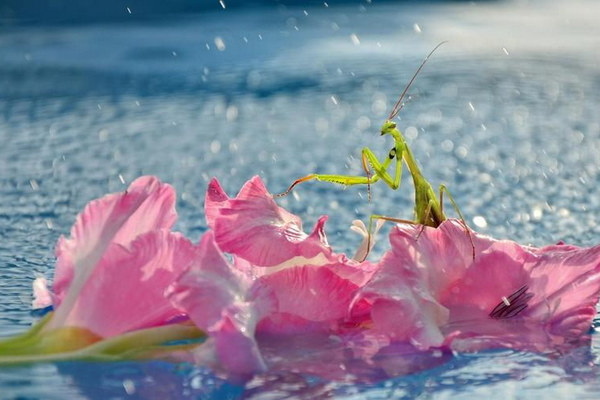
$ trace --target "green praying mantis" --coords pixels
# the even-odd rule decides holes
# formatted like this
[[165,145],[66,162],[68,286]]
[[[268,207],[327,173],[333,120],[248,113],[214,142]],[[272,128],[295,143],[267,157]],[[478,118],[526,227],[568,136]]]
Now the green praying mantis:
[[[275,195],[276,198],[288,195],[298,184],[311,180],[325,181],[346,186],[357,185],[367,185],[370,199],[370,186],[381,180],[393,190],[399,189],[401,181],[404,163],[412,177],[415,193],[415,220],[402,219],[375,214],[371,215],[367,234],[369,242],[366,249],[370,248],[370,244],[373,220],[381,220],[399,223],[409,223],[437,228],[447,218],[444,212],[443,203],[444,194],[449,198],[461,221],[471,242],[474,259],[475,249],[472,237],[464,218],[451,194],[443,183],[439,188],[437,195],[432,186],[425,178],[405,139],[394,121],[404,105],[403,101],[407,92],[433,53],[445,42],[441,42],[426,56],[406,86],[380,130],[381,136],[390,135],[395,143],[384,160],[380,160],[370,148],[364,147],[361,153],[362,166],[367,176],[359,176],[328,174],[309,174],[294,181],[286,191]],[[388,171],[392,167],[392,172]]]

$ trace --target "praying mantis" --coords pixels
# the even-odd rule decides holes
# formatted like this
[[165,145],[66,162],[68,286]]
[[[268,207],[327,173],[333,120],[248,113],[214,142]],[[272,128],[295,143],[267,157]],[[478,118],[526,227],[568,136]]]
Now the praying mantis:
[[[460,219],[470,239],[473,250],[473,259],[475,255],[475,247],[468,227],[455,201],[445,185],[440,185],[437,195],[428,180],[424,176],[404,137],[393,120],[397,117],[404,105],[403,101],[407,92],[433,53],[445,42],[441,42],[426,56],[406,86],[380,129],[381,136],[390,135],[395,143],[385,158],[381,161],[369,147],[363,147],[361,154],[362,167],[367,176],[359,176],[328,174],[309,174],[294,181],[285,192],[273,196],[278,197],[286,196],[299,184],[311,180],[323,181],[347,186],[358,185],[367,185],[370,199],[370,186],[381,180],[392,189],[396,190],[400,187],[403,168],[403,164],[405,164],[412,178],[415,192],[415,220],[409,220],[374,214],[370,216],[368,234],[370,240],[372,224],[375,219],[400,223],[408,223],[437,228],[441,223],[447,219],[443,207],[443,200],[444,194],[449,198]],[[391,167],[393,172],[388,171]]]

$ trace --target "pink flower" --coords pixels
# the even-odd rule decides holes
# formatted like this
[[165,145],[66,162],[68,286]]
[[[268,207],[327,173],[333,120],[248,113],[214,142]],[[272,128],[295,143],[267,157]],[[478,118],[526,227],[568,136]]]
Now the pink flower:
[[[169,296],[177,306],[187,311],[193,321],[211,337],[210,345],[214,346],[220,364],[236,376],[244,376],[267,369],[269,363],[264,358],[256,338],[269,334],[286,335],[314,332],[330,333],[343,331],[349,322],[359,323],[366,312],[359,303],[355,308],[355,314],[351,315],[351,306],[358,291],[370,278],[377,268],[368,262],[359,263],[344,256],[334,254],[328,246],[323,229],[326,218],[320,218],[310,236],[301,231],[301,219],[277,206],[259,178],[255,177],[244,186],[236,198],[231,199],[225,194],[216,180],[211,181],[206,198],[206,212],[209,225],[213,230],[205,234],[200,244],[196,262],[185,271],[173,286]],[[231,262],[223,252],[234,256]]]
[[169,232],[176,218],[175,205],[175,194],[172,188],[153,177],[142,177],[133,182],[124,193],[111,194],[89,203],[78,217],[72,229],[70,238],[60,237],[56,249],[57,260],[52,294],[46,287],[44,280],[37,280],[34,285],[36,298],[34,305],[47,306],[51,297],[55,312],[48,324],[44,327],[45,331],[65,327],[83,328],[102,338],[112,337],[129,331],[161,325],[182,314],[181,310],[174,307],[164,296],[164,290],[195,256],[194,246],[180,234]]
[[398,225],[389,236],[392,248],[382,259],[380,272],[362,289],[359,298],[370,302],[374,330],[387,333],[395,339],[409,341],[421,349],[449,345],[456,350],[469,351],[487,348],[504,347],[540,351],[553,350],[578,343],[589,328],[595,313],[595,305],[600,294],[600,246],[584,249],[572,246],[558,245],[539,248],[526,247],[510,241],[500,241],[471,232],[476,255],[473,260],[471,241],[459,221],[449,220],[437,228],[423,228],[419,226]]

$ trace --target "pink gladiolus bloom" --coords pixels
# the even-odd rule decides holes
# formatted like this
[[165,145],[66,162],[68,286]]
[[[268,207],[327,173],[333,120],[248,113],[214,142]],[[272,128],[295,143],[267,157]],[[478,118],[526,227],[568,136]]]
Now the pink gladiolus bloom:
[[[212,338],[202,347],[214,345],[219,362],[229,372],[242,377],[266,369],[269,363],[264,359],[257,338],[274,334],[281,335],[305,334],[309,332],[332,333],[343,331],[348,323],[359,324],[367,311],[358,304],[352,316],[350,307],[357,292],[376,271],[376,267],[368,262],[359,263],[344,256],[334,254],[327,244],[323,229],[325,218],[319,220],[311,235],[302,232],[300,219],[277,206],[259,178],[254,178],[245,185],[236,198],[231,199],[225,194],[216,180],[211,181],[206,199],[207,219],[213,230],[205,234],[200,244],[196,261],[177,281],[169,295],[177,306],[186,310],[193,321]],[[223,252],[233,255],[233,262],[229,261]]]
[[[52,300],[55,312],[48,324],[43,328],[47,331],[64,327],[75,327],[84,329],[102,338],[112,337],[129,331],[161,325],[183,313],[165,298],[163,291],[194,257],[195,247],[181,235],[168,231],[176,220],[175,203],[175,194],[171,186],[162,183],[154,177],[141,177],[132,183],[124,193],[111,194],[89,203],[78,217],[72,229],[70,238],[60,237],[56,249],[57,261],[53,287]],[[49,291],[42,280],[36,280],[35,285],[36,298],[33,305],[48,306]]]
[[596,313],[595,307],[600,293],[600,246],[584,249],[572,246],[558,245],[541,248],[526,247],[510,241],[499,241],[472,232],[476,256],[473,260],[471,243],[462,226],[456,220],[448,220],[437,228],[425,228],[420,235],[421,226],[398,225],[389,236],[392,248],[382,259],[380,271],[362,291],[359,298],[372,304],[373,329],[388,334],[395,340],[407,340],[421,349],[450,345],[454,350],[471,351],[488,348],[504,347],[537,351],[552,351],[580,343]]

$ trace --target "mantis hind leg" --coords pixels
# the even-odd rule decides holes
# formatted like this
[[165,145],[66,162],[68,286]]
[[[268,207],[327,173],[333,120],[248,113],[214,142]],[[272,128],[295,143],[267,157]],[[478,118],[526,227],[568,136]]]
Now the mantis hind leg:
[[471,230],[468,226],[465,219],[456,202],[450,192],[445,185],[441,184],[439,187],[439,203],[443,212],[443,196],[445,192],[459,218],[460,221],[463,226],[468,237],[471,245],[472,251],[472,256],[475,260],[475,246],[472,235]]
[[418,225],[415,221],[386,216],[377,214],[372,214],[369,218],[369,223],[367,229],[367,240],[365,253],[363,258],[357,261],[362,262],[366,260],[374,243],[373,236],[379,230],[379,226],[376,226],[374,233],[373,222],[376,220],[385,222],[388,221],[398,223],[402,223],[414,225]]

